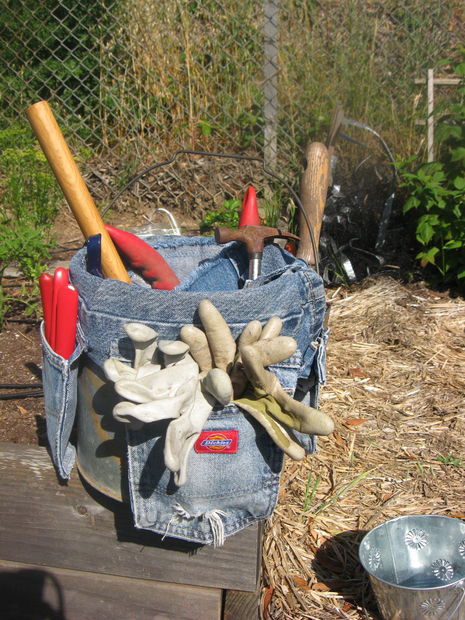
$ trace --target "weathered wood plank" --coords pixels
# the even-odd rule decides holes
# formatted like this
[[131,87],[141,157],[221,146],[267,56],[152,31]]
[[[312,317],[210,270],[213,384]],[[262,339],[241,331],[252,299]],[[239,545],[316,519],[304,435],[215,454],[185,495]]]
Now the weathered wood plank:
[[129,505],[120,503],[101,496],[97,499],[91,495],[92,489],[86,490],[76,472],[66,486],[58,482],[48,454],[44,448],[0,442],[0,558],[5,560],[130,577],[217,588],[255,591],[258,578],[258,568],[261,544],[261,528],[254,525],[229,538],[223,547],[216,549],[206,546],[202,547],[167,538],[164,542],[159,535],[134,529]]
[[122,577],[89,573],[24,564],[0,561],[0,584],[1,616],[3,620],[16,620],[20,618],[53,618],[71,620],[94,620],[98,618],[117,620],[192,620],[194,610],[199,610],[199,616],[204,620],[221,620],[221,590],[191,586],[186,586]]
[[258,588],[256,592],[243,592],[231,590],[224,591],[224,597],[223,620],[259,620],[259,593]]

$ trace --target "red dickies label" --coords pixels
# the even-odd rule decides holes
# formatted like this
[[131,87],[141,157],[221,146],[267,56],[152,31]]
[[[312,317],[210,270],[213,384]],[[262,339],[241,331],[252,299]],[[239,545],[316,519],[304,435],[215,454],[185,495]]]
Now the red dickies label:
[[197,453],[236,453],[238,446],[238,429],[231,429],[229,430],[224,430],[202,431],[200,435],[195,443],[194,448]]

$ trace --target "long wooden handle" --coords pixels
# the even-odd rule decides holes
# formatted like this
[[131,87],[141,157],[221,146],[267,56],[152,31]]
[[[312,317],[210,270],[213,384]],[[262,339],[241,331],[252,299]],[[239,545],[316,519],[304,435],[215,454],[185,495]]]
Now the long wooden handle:
[[[307,164],[301,177],[300,198],[312,230],[316,247],[318,246],[326,201],[329,180],[330,164],[328,149],[323,143],[311,142],[307,147],[305,155]],[[315,265],[317,261],[310,233],[304,215],[299,212],[299,231],[300,241],[297,256],[303,258],[311,265]]]
[[30,106],[26,112],[29,121],[70,207],[85,238],[95,234],[101,233],[101,248],[102,270],[105,277],[130,282],[130,278],[118,253],[105,227],[104,223],[76,164],[50,107],[47,101],[41,101]]

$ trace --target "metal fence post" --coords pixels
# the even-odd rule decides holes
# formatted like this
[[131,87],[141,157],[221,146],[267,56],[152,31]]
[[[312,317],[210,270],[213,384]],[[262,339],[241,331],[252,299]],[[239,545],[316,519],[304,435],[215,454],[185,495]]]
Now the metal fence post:
[[264,0],[264,7],[264,119],[264,157],[265,163],[269,169],[275,169],[277,161],[278,90],[278,31],[279,9],[279,0]]

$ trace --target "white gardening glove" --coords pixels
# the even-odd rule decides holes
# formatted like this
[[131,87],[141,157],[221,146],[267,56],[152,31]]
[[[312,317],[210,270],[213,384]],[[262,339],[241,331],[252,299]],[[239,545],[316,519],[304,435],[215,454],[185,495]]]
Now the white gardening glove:
[[[111,357],[104,362],[104,370],[107,378],[114,382],[116,392],[127,400],[117,403],[113,410],[113,415],[118,421],[130,424],[134,430],[139,429],[146,423],[167,419],[174,419],[168,426],[165,442],[164,455],[166,465],[174,474],[175,481],[178,486],[185,484],[187,477],[187,457],[216,401],[226,405],[232,398],[232,388],[230,379],[226,372],[218,368],[200,370],[198,365],[189,354],[189,346],[181,341],[157,341],[158,333],[144,324],[130,323],[123,327],[136,348],[133,368]],[[153,357],[158,354],[160,363],[153,363]]]
[[[188,346],[179,341],[157,341],[157,332],[147,326],[136,323],[129,323],[123,327],[133,342],[135,349],[135,356],[133,368],[113,358],[107,359],[103,366],[107,378],[115,382],[115,391],[125,399],[114,406],[113,415],[119,421],[130,424],[133,429],[141,428],[143,424],[181,415],[190,405],[194,397],[199,372],[197,365],[188,353]],[[158,353],[162,363],[154,363],[153,358]]]

